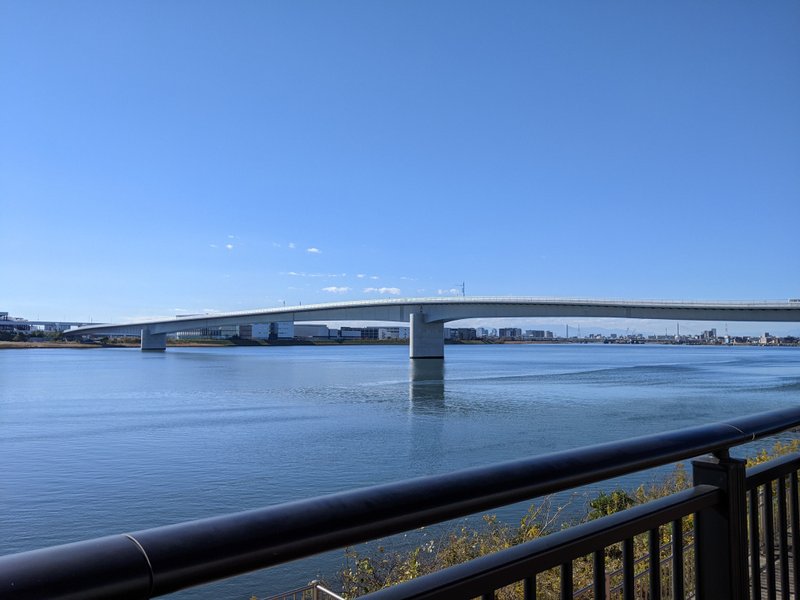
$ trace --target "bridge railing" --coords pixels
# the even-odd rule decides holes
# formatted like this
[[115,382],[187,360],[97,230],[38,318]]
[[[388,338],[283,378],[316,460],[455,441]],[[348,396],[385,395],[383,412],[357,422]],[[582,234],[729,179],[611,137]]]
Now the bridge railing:
[[[744,462],[729,457],[729,448],[800,426],[800,407],[740,417],[734,420],[378,486],[254,510],[0,557],[0,598],[35,599],[150,598],[349,545],[711,453],[712,457],[693,462],[694,488],[374,593],[376,599],[493,597],[504,587],[515,583],[526,598],[534,598],[536,575],[554,567],[561,572],[559,598],[573,597],[572,569],[575,558],[592,555],[595,598],[605,596],[605,549],[619,544],[623,564],[622,585],[624,598],[644,597],[633,546],[646,536],[650,564],[660,563],[659,538],[669,536],[674,550],[667,582],[672,591],[664,596],[661,569],[653,569],[647,579],[647,598],[684,597],[687,585],[702,598],[744,598],[766,564],[768,588],[770,566],[777,563],[782,589],[788,590],[789,564],[796,566],[798,533],[797,470],[800,458],[794,457],[745,473]],[[683,556],[684,532],[690,520],[694,523],[694,561]],[[747,516],[754,535],[748,536]],[[752,572],[748,578],[748,548]],[[774,548],[776,538],[779,552],[775,561]]]

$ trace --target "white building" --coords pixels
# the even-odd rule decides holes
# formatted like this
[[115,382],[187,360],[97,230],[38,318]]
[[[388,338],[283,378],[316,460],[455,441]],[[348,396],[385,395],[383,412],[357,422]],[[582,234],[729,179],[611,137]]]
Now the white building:
[[380,327],[378,330],[378,340],[404,339],[409,339],[409,327]]
[[293,339],[295,336],[295,324],[291,321],[283,321],[279,322],[270,323],[270,333],[275,335],[279,339]]

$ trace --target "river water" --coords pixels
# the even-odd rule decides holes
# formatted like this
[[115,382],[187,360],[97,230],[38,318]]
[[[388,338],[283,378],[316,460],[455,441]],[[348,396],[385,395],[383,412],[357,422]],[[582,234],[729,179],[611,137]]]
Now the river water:
[[[171,348],[164,353],[144,353],[131,349],[0,350],[0,555],[4,554],[242,510],[349,489],[673,429],[796,404],[800,398],[800,348],[585,345],[474,345],[446,347],[446,361],[408,361],[406,346]],[[264,597],[302,584],[319,574],[329,575],[342,560],[339,552],[185,592],[174,597],[199,599]]]

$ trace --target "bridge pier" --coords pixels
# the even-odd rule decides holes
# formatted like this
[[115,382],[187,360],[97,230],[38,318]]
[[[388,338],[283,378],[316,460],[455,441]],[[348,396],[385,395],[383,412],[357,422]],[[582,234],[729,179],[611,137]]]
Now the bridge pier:
[[143,328],[141,331],[141,345],[140,347],[142,351],[165,351],[166,347],[166,333],[151,333],[150,328]]
[[411,359],[425,358],[440,359],[444,359],[444,331],[443,322],[426,323],[424,319],[424,313],[410,313],[410,330],[409,351]]

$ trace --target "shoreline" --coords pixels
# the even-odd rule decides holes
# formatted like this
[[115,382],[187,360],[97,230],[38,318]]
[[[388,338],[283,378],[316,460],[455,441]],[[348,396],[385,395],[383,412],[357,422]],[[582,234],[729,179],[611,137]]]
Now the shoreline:
[[[167,342],[167,348],[196,347],[259,347],[330,346],[408,346],[408,340],[323,340],[263,341],[200,340],[175,343]],[[471,341],[445,341],[445,345],[475,346],[480,345],[557,345],[571,344],[593,345],[652,345],[742,347],[800,347],[800,343],[763,344],[751,343],[741,343],[725,344],[705,342],[680,342],[653,340],[630,342],[617,342],[598,340],[497,341],[469,340]],[[92,349],[115,348],[140,348],[139,341],[128,343],[86,343],[67,341],[27,341],[23,342],[1,341],[0,350],[23,349]]]

